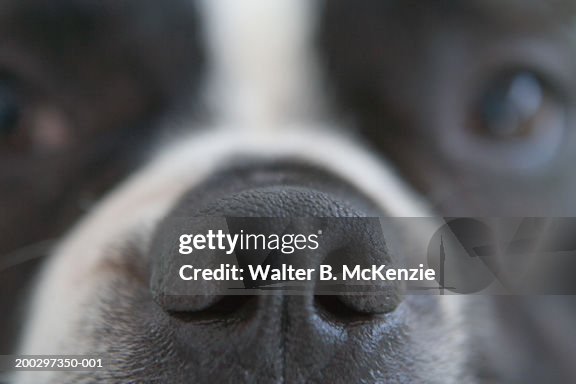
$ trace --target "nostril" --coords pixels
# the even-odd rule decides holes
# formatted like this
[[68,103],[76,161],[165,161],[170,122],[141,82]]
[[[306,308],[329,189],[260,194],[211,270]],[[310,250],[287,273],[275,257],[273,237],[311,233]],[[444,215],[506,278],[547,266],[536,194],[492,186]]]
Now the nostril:
[[252,313],[256,306],[256,296],[252,295],[230,295],[221,297],[211,305],[201,310],[193,311],[169,311],[168,314],[172,317],[185,322],[221,321],[237,320],[248,317],[250,313]]
[[314,298],[314,303],[319,315],[329,321],[334,321],[344,323],[348,323],[369,321],[374,318],[375,314],[367,313],[358,311],[344,303],[339,296],[333,295],[316,295]]
[[399,286],[383,286],[373,285],[365,288],[366,292],[363,294],[350,294],[344,293],[338,296],[342,303],[358,313],[373,314],[386,314],[395,311],[402,300],[401,292]]
[[348,294],[344,292],[337,294],[316,294],[314,297],[314,304],[319,314],[328,319],[345,323],[363,321],[368,321],[382,315],[394,312],[402,300],[398,290],[394,289],[384,289],[383,291],[364,294]]

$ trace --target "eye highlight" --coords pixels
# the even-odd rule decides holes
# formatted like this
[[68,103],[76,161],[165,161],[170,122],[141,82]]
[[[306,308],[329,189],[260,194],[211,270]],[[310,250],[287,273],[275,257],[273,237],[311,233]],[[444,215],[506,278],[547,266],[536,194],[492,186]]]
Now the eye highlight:
[[498,78],[486,87],[477,104],[473,120],[473,127],[477,133],[487,138],[499,140],[527,140],[532,136],[541,134],[547,130],[557,129],[556,125],[562,120],[558,118],[565,112],[560,97],[554,94],[536,74],[528,71],[517,71]]

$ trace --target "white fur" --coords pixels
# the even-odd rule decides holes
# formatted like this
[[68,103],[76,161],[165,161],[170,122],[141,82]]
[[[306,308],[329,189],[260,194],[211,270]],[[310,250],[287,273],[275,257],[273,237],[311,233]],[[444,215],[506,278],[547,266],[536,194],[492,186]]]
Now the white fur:
[[260,129],[267,130],[277,128],[279,122],[288,119],[298,120],[316,113],[321,106],[313,52],[310,46],[315,3],[307,0],[203,0],[199,3],[205,20],[205,38],[209,43],[210,75],[207,92],[209,106],[218,120],[233,128],[243,127],[251,130]]

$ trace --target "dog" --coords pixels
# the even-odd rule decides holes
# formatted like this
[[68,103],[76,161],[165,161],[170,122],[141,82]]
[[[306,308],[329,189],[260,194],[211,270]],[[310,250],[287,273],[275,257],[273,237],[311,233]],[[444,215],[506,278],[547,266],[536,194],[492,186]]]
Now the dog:
[[[574,382],[571,298],[408,295],[391,304],[369,297],[321,296],[309,289],[301,295],[202,296],[177,302],[164,301],[153,288],[159,233],[176,216],[279,217],[495,217],[570,216],[575,210],[576,177],[572,173],[575,139],[570,131],[576,87],[572,20],[576,10],[571,2],[482,1],[274,0],[176,0],[163,4],[153,1],[21,0],[2,2],[0,56],[1,177],[10,188],[0,196],[3,252],[38,243],[31,251],[50,254],[37,270],[26,263],[5,269],[3,286],[23,293],[0,300],[9,315],[21,321],[15,352],[25,355],[100,355],[113,357],[105,369],[90,371],[20,371],[10,378],[16,383],[156,383],[218,382],[419,383]],[[343,255],[348,263],[377,251],[359,228],[346,232],[366,253]],[[23,279],[31,280],[30,295],[23,291]],[[20,312],[13,300],[27,304]]]

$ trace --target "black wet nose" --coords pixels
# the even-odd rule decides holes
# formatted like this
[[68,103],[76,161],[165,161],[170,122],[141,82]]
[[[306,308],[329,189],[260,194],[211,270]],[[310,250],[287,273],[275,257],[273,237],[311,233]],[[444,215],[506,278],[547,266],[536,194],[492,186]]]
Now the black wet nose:
[[[372,217],[323,192],[298,186],[271,186],[243,191],[217,199],[191,215],[183,214],[189,207],[177,207],[174,215],[164,221],[153,246],[152,290],[158,303],[168,312],[198,313],[220,307],[224,300],[228,307],[245,299],[223,298],[242,294],[260,294],[264,291],[275,291],[297,295],[315,297],[316,304],[331,312],[335,316],[348,316],[354,313],[371,314],[391,312],[397,304],[397,286],[371,280],[363,285],[359,284],[357,270],[369,269],[373,266],[390,265],[393,261],[387,250],[379,219]],[[218,271],[221,277],[209,271]],[[297,286],[287,286],[296,281]]]
[[[178,332],[186,342],[184,347],[223,354],[233,370],[248,366],[254,371],[280,378],[286,372],[293,372],[294,380],[305,381],[316,370],[328,365],[337,353],[364,353],[362,324],[386,322],[386,316],[395,310],[400,301],[399,286],[383,281],[360,281],[351,277],[352,272],[394,263],[394,256],[389,254],[380,222],[371,204],[360,197],[329,193],[311,184],[276,185],[272,184],[234,190],[192,191],[160,225],[151,248],[151,289],[155,301],[167,316],[175,321]],[[186,244],[182,253],[182,235]]]

